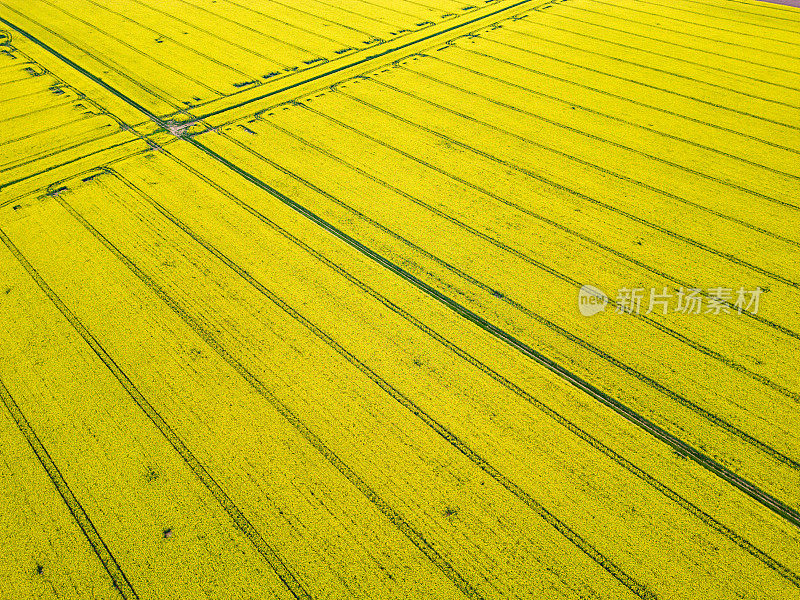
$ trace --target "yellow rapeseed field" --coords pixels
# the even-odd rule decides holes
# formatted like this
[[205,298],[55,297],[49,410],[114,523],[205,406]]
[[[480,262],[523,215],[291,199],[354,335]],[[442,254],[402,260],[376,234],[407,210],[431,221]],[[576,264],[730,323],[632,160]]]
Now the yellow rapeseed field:
[[800,597],[800,6],[741,0],[0,0],[0,525],[0,600],[44,598],[203,599],[719,599],[782,600]]

